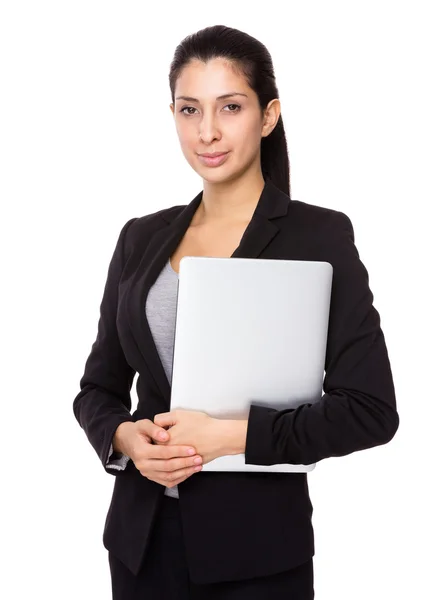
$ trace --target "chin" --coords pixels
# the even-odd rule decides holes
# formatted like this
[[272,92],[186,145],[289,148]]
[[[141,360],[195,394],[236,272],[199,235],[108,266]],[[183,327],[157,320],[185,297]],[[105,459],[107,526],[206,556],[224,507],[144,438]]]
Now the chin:
[[232,181],[238,177],[234,174],[226,174],[218,176],[217,174],[214,176],[207,174],[198,173],[198,174],[202,179],[205,183],[205,181],[210,184],[223,184]]

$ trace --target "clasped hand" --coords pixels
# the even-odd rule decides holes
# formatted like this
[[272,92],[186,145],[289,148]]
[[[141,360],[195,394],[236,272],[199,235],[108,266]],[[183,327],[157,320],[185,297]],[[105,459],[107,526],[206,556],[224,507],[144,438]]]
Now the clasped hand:
[[195,448],[198,455],[202,456],[204,465],[216,458],[225,454],[223,447],[223,439],[221,433],[221,428],[222,420],[213,418],[204,412],[180,409],[176,409],[169,412],[155,415],[154,420],[155,424],[166,429],[169,436],[168,440],[164,442],[155,442],[160,445],[191,445]]

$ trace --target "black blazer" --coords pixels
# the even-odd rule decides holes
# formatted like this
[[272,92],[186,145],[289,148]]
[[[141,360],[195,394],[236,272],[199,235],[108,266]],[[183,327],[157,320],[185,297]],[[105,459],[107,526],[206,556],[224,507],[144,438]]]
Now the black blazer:
[[[329,261],[333,267],[333,276],[323,395],[319,403],[302,405],[295,409],[275,410],[252,403],[249,415],[245,455],[246,463],[264,465],[283,462],[309,464],[387,443],[393,438],[399,424],[392,373],[378,312],[374,307],[367,272],[356,249],[352,222],[343,212],[293,200],[269,181],[265,184],[252,218],[233,257]],[[119,423],[147,418],[153,420],[156,414],[170,410],[170,386],[153,340],[145,312],[146,296],[161,270],[182,239],[202,198],[202,191],[187,205],[174,206],[139,218],[132,218],[122,228],[110,264],[101,304],[97,336],[85,365],[79,392],[73,403],[73,411],[107,473],[115,477],[113,492],[104,527],[103,544],[136,575],[145,555],[152,525],[164,492],[165,487],[142,476],[131,459],[123,472],[105,467],[113,435]],[[197,583],[235,580],[276,573],[296,566],[314,556],[314,534],[311,520],[313,508],[310,500],[306,473],[255,473],[199,472],[178,485],[179,502],[191,579]],[[137,371],[138,408],[131,414],[131,385]]]

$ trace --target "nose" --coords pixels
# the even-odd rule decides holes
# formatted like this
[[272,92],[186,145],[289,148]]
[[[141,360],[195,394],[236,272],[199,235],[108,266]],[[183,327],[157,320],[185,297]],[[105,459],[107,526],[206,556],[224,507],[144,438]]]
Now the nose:
[[221,133],[219,129],[216,124],[215,120],[211,114],[207,118],[205,115],[201,122],[199,129],[199,139],[203,141],[204,143],[209,144],[216,140],[220,139]]

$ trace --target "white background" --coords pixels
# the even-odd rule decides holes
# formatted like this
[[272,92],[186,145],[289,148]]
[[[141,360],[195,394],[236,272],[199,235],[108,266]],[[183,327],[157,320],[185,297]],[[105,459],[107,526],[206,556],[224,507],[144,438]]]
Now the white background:
[[432,58],[434,51],[430,2],[312,2],[156,3],[83,0],[26,2],[5,0],[0,7],[0,103],[2,291],[2,456],[1,534],[3,550],[0,596],[8,600],[32,597],[93,600],[111,598],[109,568],[101,535],[114,481],[105,471],[74,417],[71,407],[96,330],[107,267],[120,229],[127,219],[191,201],[203,184],[181,154],[170,108],[168,73],[175,47],[185,36],[208,25],[223,24],[241,29],[263,41],[273,57],[289,148],[292,198],[344,211],[352,219],[359,254],[369,272],[374,304],[380,313],[394,376],[401,425],[394,439],[385,446],[321,462],[309,477],[316,540],[315,587],[317,600],[374,600],[434,597],[432,578],[433,495],[432,406],[433,320],[432,274],[433,126]]

